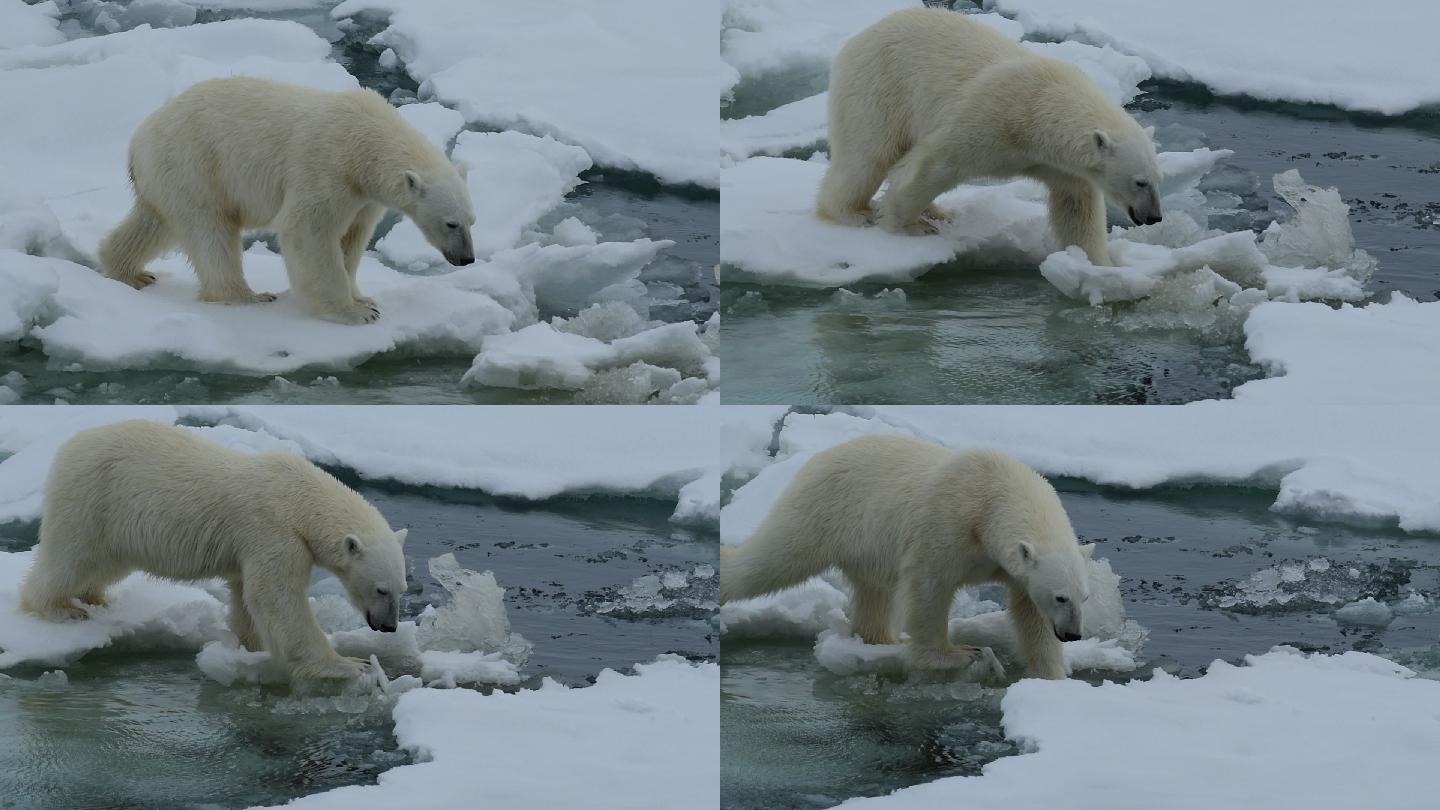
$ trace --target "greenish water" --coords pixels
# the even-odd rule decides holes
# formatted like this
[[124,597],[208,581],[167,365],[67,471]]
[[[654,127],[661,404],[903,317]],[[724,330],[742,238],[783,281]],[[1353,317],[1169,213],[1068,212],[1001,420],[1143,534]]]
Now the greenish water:
[[[734,404],[962,404],[973,403],[1168,404],[1229,396],[1234,387],[1262,374],[1246,355],[1239,325],[1212,327],[1203,311],[1177,311],[1162,319],[1136,317],[1133,303],[1091,307],[1067,299],[1040,276],[1035,265],[998,265],[963,259],[934,267],[918,281],[899,285],[857,285],[863,301],[831,291],[747,283],[739,271],[728,267],[722,297],[722,357],[727,369],[723,400]],[[1428,113],[1393,119],[1348,114],[1331,108],[1216,98],[1195,85],[1151,82],[1131,110],[1144,125],[1155,125],[1161,149],[1226,148],[1236,151],[1199,188],[1239,196],[1239,212],[1216,214],[1212,227],[1260,230],[1288,208],[1270,190],[1272,175],[1294,168],[1316,185],[1337,187],[1349,205],[1356,242],[1381,262],[1370,288],[1382,299],[1392,289],[1425,301],[1440,297],[1440,161],[1440,114]],[[812,71],[744,82],[722,114],[727,118],[758,114],[824,89],[825,77]],[[903,288],[906,300],[874,297],[886,286]]]
[[[1440,537],[1406,535],[1390,528],[1317,524],[1269,512],[1273,496],[1240,488],[1171,488],[1135,494],[1062,479],[1055,484],[1081,538],[1100,544],[1095,556],[1107,559],[1119,575],[1127,614],[1149,630],[1137,678],[1158,667],[1183,676],[1197,676],[1216,658],[1234,661],[1282,644],[1329,652],[1360,650],[1386,655],[1413,666],[1440,672],[1440,609]],[[722,807],[731,810],[829,807],[853,796],[872,796],[945,777],[977,774],[985,763],[1020,751],[1003,737],[998,706],[1004,691],[922,675],[833,675],[816,664],[810,641],[748,641],[722,644]],[[1422,612],[1398,615],[1385,627],[1343,625],[1332,618],[1333,608],[1368,595],[1393,603],[1414,590],[1433,602]],[[1306,571],[1287,586],[1288,602],[1279,605],[1254,577],[1278,566]],[[1004,601],[999,591],[986,596]]]
[[[411,760],[395,748],[391,699],[370,696],[298,695],[287,686],[219,685],[199,672],[193,651],[147,650],[121,646],[94,651],[64,669],[68,685],[41,683],[43,668],[19,667],[0,677],[0,808],[7,810],[109,810],[113,808],[244,808],[353,784],[372,784],[382,771]],[[712,617],[718,579],[692,579],[685,588],[666,592],[676,604],[610,609],[642,577],[717,565],[716,535],[672,527],[667,504],[639,499],[591,498],[524,504],[468,492],[366,485],[340,472],[397,527],[411,528],[406,547],[410,586],[402,602],[402,619],[413,619],[425,605],[448,599],[426,570],[428,559],[452,551],[463,567],[492,571],[503,588],[511,626],[535,645],[523,672],[525,688],[537,686],[542,676],[583,688],[603,668],[624,669],[666,652],[713,660],[719,652]],[[21,550],[35,543],[37,524],[0,526],[0,550]]]
[[[215,373],[186,361],[158,362],[145,369],[99,372],[49,360],[35,341],[0,346],[0,376],[14,370],[26,379],[18,389],[20,404],[156,404],[210,402],[266,404],[563,404],[576,402],[575,392],[460,386],[460,379],[471,366],[474,353],[390,352],[369,359],[353,368],[313,367],[280,376]],[[626,241],[643,237],[676,241],[639,274],[649,294],[645,300],[652,320],[705,323],[719,304],[713,269],[718,262],[719,192],[691,187],[662,186],[648,175],[597,168],[583,174],[584,182],[538,224],[544,228],[573,215],[590,225],[603,240]],[[330,16],[332,1],[302,9],[263,13],[244,10],[197,12],[196,23],[243,17],[290,20],[307,26],[333,45],[331,57],[365,85],[399,102],[415,99],[419,85],[399,66],[388,69],[377,64],[382,49],[367,41],[384,27],[382,21],[367,15],[357,26],[342,32]],[[97,15],[105,12],[133,27],[120,11],[131,3],[80,2],[65,6],[61,28],[73,37],[98,33]],[[399,218],[392,211],[376,230],[375,240],[382,238]],[[541,319],[574,312],[541,310]]]

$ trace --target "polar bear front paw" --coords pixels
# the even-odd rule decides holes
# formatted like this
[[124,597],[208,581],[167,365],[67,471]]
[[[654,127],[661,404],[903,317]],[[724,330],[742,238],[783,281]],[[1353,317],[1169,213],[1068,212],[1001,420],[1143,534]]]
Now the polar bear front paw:
[[967,670],[969,675],[977,680],[1004,680],[1004,669],[990,648],[980,648],[964,645],[947,645],[940,648],[907,648],[905,655],[906,661],[912,669],[935,670],[962,669]]
[[334,658],[304,666],[296,673],[303,678],[321,680],[352,680],[366,675],[370,669],[369,662],[362,659],[337,655]]
[[321,315],[325,319],[340,323],[355,325],[373,323],[381,316],[378,306],[372,301],[361,301],[357,300],[338,308],[329,310]]
[[897,219],[882,213],[877,220],[877,224],[885,230],[893,233],[909,235],[932,235],[938,232],[937,226],[933,223],[924,219],[917,219],[906,222],[901,222]]

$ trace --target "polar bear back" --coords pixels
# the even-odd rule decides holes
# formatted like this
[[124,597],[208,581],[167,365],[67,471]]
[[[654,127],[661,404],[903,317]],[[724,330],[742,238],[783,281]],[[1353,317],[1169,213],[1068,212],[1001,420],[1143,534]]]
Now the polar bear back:
[[[368,89],[328,91],[254,77],[229,77],[196,83],[146,118],[131,138],[129,164],[137,195],[164,211],[170,208],[158,197],[214,206],[242,228],[259,228],[271,224],[294,191],[316,200],[353,197],[357,205],[370,194],[375,166],[401,165],[405,168],[443,167],[452,172],[448,159],[378,94]],[[404,177],[399,171],[380,181],[398,185]],[[176,167],[205,167],[206,171],[181,170]]]
[[97,558],[111,558],[119,565],[178,580],[238,576],[243,565],[283,555],[310,561],[307,538],[343,537],[345,530],[386,526],[383,517],[357,494],[303,458],[287,452],[243,453],[202,438],[187,429],[144,421],[129,421],[81,431],[57,452],[46,481],[42,537],[47,523],[85,536],[63,538],[69,543],[80,543]]

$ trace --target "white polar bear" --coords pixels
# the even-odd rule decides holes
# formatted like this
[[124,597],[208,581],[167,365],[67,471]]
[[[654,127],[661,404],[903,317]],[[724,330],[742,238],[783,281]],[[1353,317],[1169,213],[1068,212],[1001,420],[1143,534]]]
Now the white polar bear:
[[950,668],[971,665],[980,650],[952,645],[948,636],[948,613],[958,588],[996,582],[1008,587],[1008,614],[1016,629],[1018,651],[1032,677],[1059,679],[1067,675],[1060,642],[1080,639],[1082,606],[1090,594],[1085,559],[1092,547],[1080,547],[1055,490],[1030,468],[994,450],[958,452],[926,442],[891,436],[866,436],[820,452],[804,465],[753,535],[740,546],[722,549],[721,602],[754,597],[794,586],[833,567],[841,570],[853,587],[850,624],[863,641],[870,644],[894,644],[892,605],[899,595],[904,627],[909,636],[906,658],[916,668]]
[[382,515],[362,497],[300,456],[280,450],[251,455],[225,448],[181,428],[142,421],[128,421],[82,431],[61,446],[45,482],[43,512],[35,560],[21,587],[21,609],[48,619],[85,617],[83,604],[104,605],[106,588],[136,570],[177,581],[224,577],[231,587],[230,625],[241,644],[252,650],[267,650],[298,679],[353,678],[367,670],[364,661],[337,655],[318,625],[305,595],[315,564],[337,575],[372,629],[393,633],[398,623],[399,599],[407,584],[402,546],[408,530],[392,531]]
[[470,230],[475,220],[462,168],[453,163],[379,95],[367,89],[332,93],[249,76],[200,81],[142,121],[130,143],[129,170],[137,200],[128,215],[100,244],[102,272],[139,290],[155,280],[144,264],[177,244],[187,254],[200,280],[202,301],[235,304],[272,301],[274,294],[253,292],[242,271],[242,230],[269,227],[277,230],[291,286],[317,317],[342,323],[368,323],[380,317],[375,301],[362,295],[355,282],[357,268],[375,227],[387,207],[403,211],[452,265],[467,265],[475,260]]
[[[931,201],[968,179],[1028,176],[1048,186],[1051,224],[1062,246],[1079,245],[1095,265],[1112,265],[1106,242],[1105,198],[1124,209],[1136,224],[1160,222],[1159,175],[1151,134],[1108,98],[1074,65],[1040,56],[981,23],[951,11],[918,8],[894,12],[853,37],[840,51],[832,68],[828,103],[830,162],[817,197],[818,216],[842,224],[863,224],[873,219],[890,231],[917,233],[933,229],[925,220],[947,218]],[[888,175],[890,186],[873,214],[870,201]]]

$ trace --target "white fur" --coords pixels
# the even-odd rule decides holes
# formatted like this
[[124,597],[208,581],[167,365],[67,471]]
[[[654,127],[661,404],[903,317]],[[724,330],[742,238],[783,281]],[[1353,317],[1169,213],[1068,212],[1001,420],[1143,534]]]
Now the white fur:
[[199,82],[142,121],[130,144],[129,169],[137,201],[127,217],[100,245],[101,268],[105,274],[139,289],[155,281],[144,264],[177,244],[186,253],[200,280],[202,301],[236,304],[271,301],[275,295],[251,291],[242,272],[241,232],[271,226],[278,232],[291,286],[316,316],[343,323],[366,323],[379,317],[378,307],[354,284],[357,268],[375,227],[387,207],[398,209],[414,220],[429,241],[455,265],[474,261],[469,229],[475,219],[462,171],[373,90],[323,91],[260,78],[236,77]]
[[[1140,221],[1159,221],[1159,175],[1151,136],[1073,65],[1037,55],[983,24],[951,11],[917,8],[892,13],[853,37],[837,55],[830,75],[829,117],[830,164],[818,194],[818,215],[846,225],[874,221],[891,231],[922,232],[933,227],[927,221],[948,216],[931,204],[935,197],[968,179],[1028,176],[1048,186],[1051,224],[1062,245],[1079,245],[1095,265],[1112,265],[1106,245],[1105,197]],[[890,187],[873,212],[870,201],[888,175]]]
[[231,587],[231,626],[243,647],[269,651],[297,678],[351,678],[364,672],[364,661],[338,656],[317,624],[305,594],[315,564],[334,573],[344,583],[352,601],[375,629],[394,630],[398,619],[398,601],[406,586],[403,545],[405,531],[393,532],[381,514],[360,496],[302,457],[281,450],[252,455],[228,449],[180,428],[142,421],[127,421],[80,432],[61,447],[47,476],[39,544],[21,590],[22,609],[45,618],[84,618],[82,604],[104,605],[106,588],[136,570],[177,581],[224,577]]
[[1089,595],[1083,552],[1054,489],[1030,468],[994,450],[958,452],[913,439],[869,435],[817,453],[798,473],[752,537],[739,547],[722,549],[721,602],[758,596],[794,586],[834,566],[852,583],[851,625],[867,644],[895,643],[891,609],[898,595],[908,643],[907,655],[914,666],[944,668],[969,665],[978,651],[952,645],[947,634],[949,610],[957,588],[995,582],[1008,588],[1008,613],[1015,626],[1019,651],[1032,677],[1066,677],[1059,633],[1079,638],[1082,605]]

